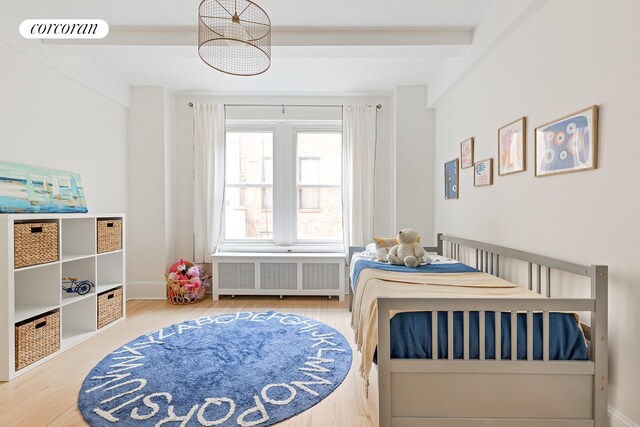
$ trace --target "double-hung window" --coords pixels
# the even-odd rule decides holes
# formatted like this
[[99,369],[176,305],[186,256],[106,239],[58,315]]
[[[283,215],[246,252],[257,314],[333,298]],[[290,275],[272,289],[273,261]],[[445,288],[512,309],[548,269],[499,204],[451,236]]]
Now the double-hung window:
[[253,251],[258,250],[287,251],[327,251],[342,250],[342,130],[340,121],[290,122],[243,121],[228,121],[226,137],[225,174],[225,213],[221,250]]

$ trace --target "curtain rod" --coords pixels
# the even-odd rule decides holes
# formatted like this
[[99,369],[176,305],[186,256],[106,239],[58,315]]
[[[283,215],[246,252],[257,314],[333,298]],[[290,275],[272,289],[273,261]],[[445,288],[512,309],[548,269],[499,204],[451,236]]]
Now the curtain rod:
[[[288,107],[312,107],[316,108],[325,107],[342,108],[343,105],[302,105],[278,104],[224,104],[225,107],[283,107],[281,108]],[[382,109],[382,104],[377,104],[376,107],[378,109]],[[193,107],[193,102],[189,102],[188,105],[189,107]]]

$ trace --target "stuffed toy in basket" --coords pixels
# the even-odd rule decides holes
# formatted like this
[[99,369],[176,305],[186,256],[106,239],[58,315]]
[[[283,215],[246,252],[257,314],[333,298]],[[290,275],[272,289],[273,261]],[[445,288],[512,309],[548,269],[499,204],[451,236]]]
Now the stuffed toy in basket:
[[167,292],[168,299],[174,304],[188,304],[198,302],[204,298],[208,284],[209,278],[201,267],[187,261],[181,260],[173,264],[169,269],[169,273],[165,275],[166,278]]

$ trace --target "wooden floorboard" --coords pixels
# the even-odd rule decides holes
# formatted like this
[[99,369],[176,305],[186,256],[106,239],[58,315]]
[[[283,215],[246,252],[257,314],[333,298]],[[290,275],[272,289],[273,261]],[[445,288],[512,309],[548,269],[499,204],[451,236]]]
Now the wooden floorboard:
[[[354,347],[347,302],[323,297],[286,297],[281,300],[276,297],[238,297],[234,299],[226,298],[216,301],[207,300],[190,306],[175,306],[165,301],[143,300],[128,301],[127,306],[127,319],[98,335],[10,382],[0,383],[0,426],[23,426],[27,427],[50,426],[73,426],[86,425],[77,407],[77,398],[82,382],[92,368],[111,351],[145,333],[180,322],[206,316],[242,311],[256,311],[275,310],[310,317],[328,324],[341,332],[351,344],[354,358],[351,370],[343,383],[329,396],[312,408],[277,425],[284,427],[352,427],[365,427],[377,425],[377,404],[375,400],[376,390],[371,386],[368,399],[365,395],[363,383],[358,374],[359,355]],[[375,385],[375,374],[371,374],[371,384]]]

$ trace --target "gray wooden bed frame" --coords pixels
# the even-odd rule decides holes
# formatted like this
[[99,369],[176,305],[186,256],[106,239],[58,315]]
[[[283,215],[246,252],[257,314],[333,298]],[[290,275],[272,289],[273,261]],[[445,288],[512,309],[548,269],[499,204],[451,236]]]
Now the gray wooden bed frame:
[[[522,251],[471,240],[438,234],[437,246],[424,249],[460,260],[460,256],[475,252],[475,268],[500,277],[500,260],[511,259],[528,262],[528,288],[543,295],[542,270],[546,268],[544,292],[546,299],[505,299],[401,298],[378,298],[378,335],[377,352],[379,419],[379,427],[421,427],[510,426],[529,427],[540,426],[603,427],[607,425],[608,352],[607,345],[608,267],[603,265],[584,266]],[[446,311],[448,315],[448,359],[439,360],[436,351],[430,359],[391,359],[390,354],[390,314],[391,310],[420,311]],[[510,359],[501,361],[500,351],[496,350],[497,359],[485,360],[484,311],[510,312],[513,325],[518,312],[527,312],[527,360]],[[582,324],[591,357],[586,361],[549,361],[549,311],[590,312],[590,326]],[[550,298],[552,269],[590,278],[591,298]],[[464,359],[453,359],[453,311],[463,311]],[[469,311],[479,311],[479,336],[480,360],[469,360]],[[533,360],[533,340],[532,317],[534,312],[543,313],[543,360]],[[496,315],[495,330],[495,347],[501,347],[501,326]],[[432,325],[433,349],[437,346],[437,316]],[[511,328],[511,348],[515,348],[517,341],[517,328]],[[350,247],[348,259],[350,263],[354,253],[363,251],[365,247]],[[351,311],[353,294],[349,285]]]

